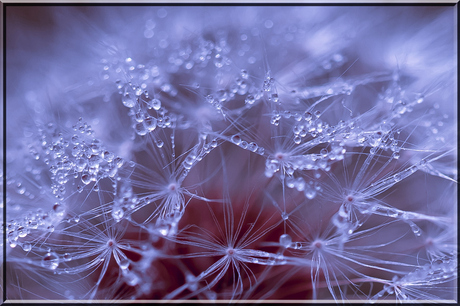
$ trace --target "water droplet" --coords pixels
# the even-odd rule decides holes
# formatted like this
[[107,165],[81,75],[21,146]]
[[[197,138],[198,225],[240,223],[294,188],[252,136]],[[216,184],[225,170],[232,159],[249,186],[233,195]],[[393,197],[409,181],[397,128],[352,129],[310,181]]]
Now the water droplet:
[[153,99],[149,102],[149,106],[153,108],[153,109],[158,111],[161,107],[161,101],[158,99]]
[[156,142],[156,146],[159,148],[162,148],[164,144],[165,143],[161,140],[157,140]]
[[285,248],[289,248],[291,246],[292,240],[291,236],[287,234],[283,234],[282,236],[281,234],[279,241],[281,246]]
[[58,204],[58,203],[53,206],[53,210],[57,216],[64,216],[65,212],[65,208],[64,205]]
[[316,190],[313,188],[306,188],[304,192],[306,197],[311,200],[311,199],[315,198],[316,194]]
[[125,258],[125,259],[120,260],[119,265],[119,266],[122,270],[126,270],[129,266],[130,263],[128,259]]
[[296,144],[300,144],[301,142],[301,137],[297,135],[297,136],[294,137],[294,143]]
[[148,131],[145,127],[143,123],[142,122],[140,123],[136,123],[134,127],[135,132],[139,135],[142,136],[146,135],[148,132]]
[[134,120],[137,122],[143,122],[144,118],[144,114],[141,110],[137,112],[134,115]]
[[77,172],[82,172],[86,166],[87,164],[87,163],[86,159],[80,158],[78,158],[75,162],[75,168]]
[[396,104],[394,108],[394,112],[397,114],[403,114],[405,113],[407,109],[404,103],[399,103],[397,104]]
[[144,119],[143,123],[146,129],[151,132],[151,131],[155,130],[157,123],[157,119],[153,117],[149,116],[148,116]]
[[20,194],[24,194],[26,190],[25,186],[20,183],[17,183],[17,192]]
[[232,142],[236,144],[237,145],[239,145],[241,142],[241,137],[238,135],[233,135],[231,138]]
[[125,93],[123,97],[122,98],[123,105],[129,108],[131,108],[135,106],[136,102],[133,98],[132,99],[129,93]]
[[248,149],[253,152],[256,152],[258,149],[258,145],[256,143],[252,142],[248,144]]
[[412,231],[415,235],[419,237],[420,235],[421,237],[421,230],[415,223],[411,222],[410,225]]
[[65,261],[71,261],[72,259],[72,258],[71,254],[67,253],[65,253],[63,257]]
[[91,176],[88,174],[83,174],[81,177],[81,179],[83,183],[83,184],[88,185],[91,181]]
[[59,258],[56,253],[52,252],[48,252],[43,258],[41,262],[42,267],[43,267],[50,270],[55,270],[59,265]]
[[192,61],[187,61],[185,64],[185,68],[188,70],[192,69],[194,65],[194,62]]
[[245,103],[251,105],[255,103],[255,99],[253,95],[248,95],[245,100]]
[[217,68],[219,68],[223,67],[225,60],[224,56],[223,56],[220,54],[216,54],[214,58],[214,63]]
[[392,209],[388,209],[387,212],[387,216],[394,218],[398,216],[398,212],[396,210]]
[[313,117],[313,116],[310,112],[306,111],[308,112],[305,112],[304,117],[306,121],[311,121]]
[[124,214],[124,212],[122,208],[120,207],[114,207],[111,214],[115,221],[118,222],[123,218]]
[[26,242],[27,243],[23,243],[22,247],[25,252],[29,252],[30,251],[32,247],[30,243]]
[[134,286],[138,284],[139,282],[139,277],[135,274],[133,272],[129,272],[124,275],[126,282],[129,286]]
[[114,154],[108,151],[104,151],[103,154],[103,159],[108,162],[114,161],[113,160],[115,156]]
[[265,149],[262,147],[258,147],[257,152],[256,153],[260,155],[264,155]]

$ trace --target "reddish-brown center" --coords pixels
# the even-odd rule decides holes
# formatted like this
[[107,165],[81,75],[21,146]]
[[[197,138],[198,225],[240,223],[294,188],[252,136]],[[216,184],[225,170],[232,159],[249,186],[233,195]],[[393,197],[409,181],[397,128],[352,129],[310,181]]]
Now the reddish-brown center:
[[276,153],[275,155],[276,159],[280,160],[284,159],[284,154],[282,153]]

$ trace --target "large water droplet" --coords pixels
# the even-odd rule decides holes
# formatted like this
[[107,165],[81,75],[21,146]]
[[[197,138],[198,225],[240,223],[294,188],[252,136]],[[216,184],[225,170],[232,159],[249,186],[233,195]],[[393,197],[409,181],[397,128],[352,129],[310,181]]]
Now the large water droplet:
[[120,207],[114,207],[111,214],[115,221],[118,222],[123,218],[124,214],[124,212],[122,208]]
[[129,93],[125,93],[122,99],[123,105],[129,108],[131,108],[135,106],[136,102],[133,98],[132,99]]
[[149,103],[150,108],[151,107],[155,110],[159,110],[161,107],[161,102],[160,100],[155,98],[156,99],[152,99]]
[[291,236],[287,234],[283,234],[282,236],[281,234],[279,241],[281,246],[285,248],[289,248],[291,246],[292,240]]
[[255,103],[255,99],[253,95],[248,95],[245,100],[245,103],[251,105]]
[[236,144],[237,145],[239,145],[241,142],[241,137],[238,135],[233,135],[231,138],[232,142]]
[[23,244],[22,247],[25,252],[29,252],[30,251],[32,247],[30,243],[27,242]]
[[148,132],[148,131],[144,125],[142,121],[141,123],[136,123],[134,127],[135,131],[138,135],[143,136],[147,134]]
[[119,266],[122,270],[126,270],[129,266],[129,260],[127,259],[122,259],[121,261],[120,259]]
[[153,117],[149,116],[148,116],[144,119],[143,123],[146,129],[151,132],[151,131],[155,130],[157,123],[157,119]]
[[56,253],[52,252],[48,252],[43,258],[41,262],[42,267],[52,270],[55,270],[59,265],[59,258]]

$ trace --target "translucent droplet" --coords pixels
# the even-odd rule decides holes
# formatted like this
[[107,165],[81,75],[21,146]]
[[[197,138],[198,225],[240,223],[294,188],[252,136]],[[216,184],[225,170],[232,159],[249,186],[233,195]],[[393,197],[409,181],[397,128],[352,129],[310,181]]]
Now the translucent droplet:
[[421,230],[416,224],[412,222],[410,225],[412,232],[417,236],[421,236]]
[[25,227],[21,226],[17,229],[18,233],[18,236],[21,238],[23,238],[27,236],[27,229]]
[[388,209],[387,212],[387,216],[394,218],[398,216],[398,212],[396,210],[392,209]]
[[114,161],[113,160],[115,156],[114,154],[108,151],[104,151],[103,154],[103,159],[108,162]]
[[55,204],[53,207],[53,211],[54,211],[56,215],[61,216],[63,216],[65,213],[65,209],[64,205],[59,204]]
[[124,275],[125,277],[126,283],[130,286],[134,286],[138,284],[139,282],[139,277],[135,274],[133,272],[129,272]]
[[146,135],[148,132],[148,131],[145,127],[143,123],[142,122],[140,123],[136,123],[134,127],[135,132],[139,135],[142,136]]
[[424,100],[424,96],[422,95],[419,97],[418,98],[416,101],[418,103],[422,103]]
[[20,194],[24,194],[26,190],[25,186],[20,183],[17,183],[17,192]]
[[214,58],[214,63],[217,68],[219,68],[223,67],[225,59],[221,54],[216,54]]
[[125,93],[122,99],[123,105],[129,108],[131,108],[135,106],[136,102],[133,98],[132,99],[129,93]]
[[155,110],[159,110],[161,107],[161,101],[158,99],[152,99],[149,103],[150,107],[151,107]]
[[255,99],[253,95],[248,95],[245,100],[245,103],[251,105],[255,103]]
[[141,111],[137,111],[139,112],[135,113],[134,118],[136,122],[143,122],[144,120],[144,113]]
[[161,140],[157,140],[156,142],[156,146],[159,148],[162,148],[164,144],[165,143]]
[[256,143],[252,142],[248,144],[248,150],[253,151],[251,152],[256,152],[258,148],[258,145]]
[[48,252],[43,258],[41,262],[42,267],[43,267],[50,270],[55,270],[59,265],[59,258],[56,253],[52,252]]
[[71,261],[72,259],[72,258],[71,254],[67,253],[65,253],[63,257],[65,261]]
[[427,161],[424,159],[423,159],[419,162],[419,166],[421,167],[425,167],[427,165]]
[[262,147],[258,147],[257,152],[259,155],[264,155],[265,151],[266,150]]
[[301,142],[301,137],[297,135],[297,136],[294,137],[294,143],[296,144],[300,144]]
[[120,260],[119,265],[119,266],[122,270],[126,270],[129,266],[130,263],[128,259],[125,258],[125,259]]
[[83,174],[81,178],[81,179],[83,183],[83,184],[88,185],[91,181],[91,176],[87,174]]
[[316,190],[313,188],[307,188],[304,192],[306,197],[311,200],[311,199],[315,198],[316,194]]
[[279,241],[281,246],[285,248],[289,248],[291,246],[292,240],[291,236],[287,234],[284,234],[280,236]]
[[187,61],[185,64],[185,68],[188,70],[192,69],[194,65],[194,62],[192,61]]
[[281,214],[281,216],[283,220],[287,220],[289,218],[289,214],[288,214],[284,212]]
[[27,243],[23,243],[22,248],[25,252],[29,252],[30,251],[32,247],[30,243],[26,242]]
[[272,93],[270,97],[271,101],[275,103],[278,103],[279,101],[279,97],[277,93]]
[[124,214],[124,212],[122,208],[120,207],[114,207],[111,214],[115,221],[118,222],[123,218]]
[[151,131],[155,130],[157,123],[157,119],[153,117],[149,116],[148,116],[144,119],[143,123],[146,129],[151,132]]
[[394,108],[394,112],[397,114],[403,114],[405,113],[407,109],[405,105],[403,104],[405,103],[398,103]]
[[232,142],[236,144],[237,145],[239,145],[241,142],[242,141],[240,136],[238,135],[233,135],[231,138]]

